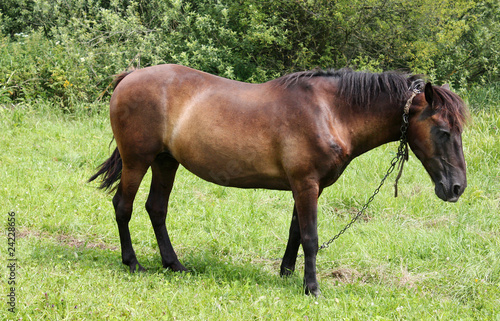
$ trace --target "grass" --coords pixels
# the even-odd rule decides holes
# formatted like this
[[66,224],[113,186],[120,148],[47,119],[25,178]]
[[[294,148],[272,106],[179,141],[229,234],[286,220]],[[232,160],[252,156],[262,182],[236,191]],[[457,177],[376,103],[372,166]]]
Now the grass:
[[[391,178],[372,204],[363,220],[355,225],[329,248],[318,255],[318,276],[323,295],[319,298],[305,297],[302,292],[302,261],[293,277],[285,279],[279,278],[279,258],[284,252],[293,203],[290,192],[228,189],[202,181],[183,169],[179,171],[172,196],[167,225],[179,258],[192,272],[181,275],[163,269],[149,218],[144,208],[150,179],[149,173],[139,191],[131,224],[132,239],[140,262],[149,271],[132,275],[121,262],[118,233],[111,204],[111,197],[85,182],[99,163],[109,156],[111,133],[106,112],[74,116],[48,112],[51,106],[0,108],[0,182],[0,212],[6,227],[8,211],[15,211],[17,232],[16,247],[16,313],[9,313],[6,299],[7,276],[2,281],[5,285],[0,306],[0,318],[5,319],[40,320],[230,320],[238,319],[303,320],[429,319],[434,320],[500,320],[500,112],[499,103],[496,99],[485,108],[473,106],[473,121],[463,134],[464,149],[468,166],[468,189],[457,204],[444,203],[434,195],[432,183],[416,158],[412,154],[399,185],[400,196],[394,199]],[[325,190],[320,200],[318,226],[321,241],[326,241],[344,226],[376,187],[396,149],[396,144],[389,144],[364,155],[353,162],[335,185]],[[7,233],[5,228],[0,250],[4,275],[7,275]]]

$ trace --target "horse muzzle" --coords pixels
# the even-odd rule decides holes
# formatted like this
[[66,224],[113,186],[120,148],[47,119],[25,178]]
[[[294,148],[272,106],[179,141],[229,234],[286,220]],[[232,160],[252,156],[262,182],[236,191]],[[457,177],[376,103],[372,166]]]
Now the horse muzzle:
[[435,192],[438,197],[444,201],[453,202],[457,202],[459,198],[463,193],[467,185],[466,179],[462,183],[458,180],[454,180],[448,183],[446,180],[442,180],[435,184]]

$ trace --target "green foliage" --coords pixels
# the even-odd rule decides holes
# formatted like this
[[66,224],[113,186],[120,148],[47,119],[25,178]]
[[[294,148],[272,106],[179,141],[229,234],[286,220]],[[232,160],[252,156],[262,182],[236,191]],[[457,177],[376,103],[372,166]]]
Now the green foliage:
[[93,102],[89,93],[95,90],[85,65],[85,58],[70,47],[64,46],[58,41],[47,39],[39,31],[28,34],[16,34],[16,41],[12,41],[5,37],[1,39],[0,48],[0,85],[2,96],[1,100],[4,104],[29,102],[33,103],[43,100],[48,100],[65,110],[73,112],[75,107],[80,104],[88,104]]
[[466,88],[470,85],[498,81],[500,6],[496,0],[421,0],[408,2],[403,0],[299,0],[260,1],[254,0],[150,0],[5,0],[0,5],[1,56],[0,61],[0,102],[15,103],[25,100],[49,99],[65,110],[74,110],[76,102],[87,104],[103,98],[114,75],[132,66],[142,67],[162,63],[178,63],[225,77],[250,82],[262,82],[293,71],[312,69],[317,66],[324,68],[339,68],[348,66],[376,71],[395,69],[426,74],[433,80],[452,83],[455,88]]
[[5,34],[13,35],[17,33],[27,32],[31,28],[33,15],[32,14],[33,10],[34,2],[33,0],[3,0],[0,4],[0,33]]
[[500,2],[495,0],[486,0],[479,2],[473,7],[466,12],[463,18],[466,22],[463,28],[464,32],[459,36],[455,46],[447,46],[435,65],[440,67],[436,71],[437,77],[448,80],[463,87],[473,83],[481,85],[500,81],[500,53]]

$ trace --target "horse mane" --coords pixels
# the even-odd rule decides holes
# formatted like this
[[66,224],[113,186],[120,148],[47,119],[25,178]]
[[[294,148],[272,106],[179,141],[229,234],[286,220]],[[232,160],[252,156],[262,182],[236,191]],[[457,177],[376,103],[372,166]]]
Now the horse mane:
[[367,108],[374,99],[382,93],[388,93],[393,101],[404,102],[411,94],[409,89],[413,82],[423,82],[420,76],[414,76],[397,72],[391,71],[381,73],[357,72],[347,68],[338,70],[331,69],[327,70],[317,69],[289,74],[278,79],[280,85],[290,89],[300,84],[303,84],[313,77],[325,77],[336,80],[336,85],[339,95],[350,104],[362,108]]
[[[393,71],[389,71],[380,73],[358,72],[347,68],[338,70],[331,69],[327,70],[316,69],[289,74],[277,79],[279,85],[292,90],[298,86],[303,85],[308,85],[310,79],[316,77],[324,77],[335,80],[338,95],[344,99],[348,105],[363,109],[369,108],[370,104],[374,100],[382,93],[388,94],[391,100],[402,105],[407,101],[411,94],[411,90],[415,88],[423,92],[425,82],[423,75],[414,75]],[[468,118],[468,112],[462,99],[456,94],[447,89],[437,86],[433,86],[435,93],[434,98],[438,100],[440,111],[449,121],[451,126],[456,126],[461,130]]]

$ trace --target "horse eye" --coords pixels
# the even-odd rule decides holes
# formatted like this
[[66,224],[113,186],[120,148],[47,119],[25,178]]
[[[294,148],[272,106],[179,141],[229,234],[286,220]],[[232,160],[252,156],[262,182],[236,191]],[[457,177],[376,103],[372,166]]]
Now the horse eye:
[[449,130],[441,128],[442,129],[439,129],[438,133],[438,137],[443,140],[446,140],[450,138],[451,134]]
[[450,136],[451,134],[449,130],[445,129],[441,129],[440,131],[443,135]]

